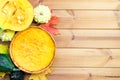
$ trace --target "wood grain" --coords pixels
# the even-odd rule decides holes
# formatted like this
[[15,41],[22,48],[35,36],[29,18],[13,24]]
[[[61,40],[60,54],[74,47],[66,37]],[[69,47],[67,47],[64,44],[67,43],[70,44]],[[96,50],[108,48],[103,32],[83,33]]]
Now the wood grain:
[[85,75],[90,76],[88,75],[97,76],[107,76],[105,77],[110,76],[119,77],[120,75],[120,68],[53,68],[53,70],[52,74],[55,75],[55,74],[62,75],[60,74],[64,75],[62,74],[67,75]]
[[72,48],[120,48],[120,31],[118,30],[78,30],[72,29],[74,30],[59,30],[61,34],[57,36],[55,36],[56,44],[57,42],[57,47],[61,47]]
[[118,77],[101,77],[103,76],[99,77],[93,76],[92,77],[90,76],[76,75],[52,75],[48,76],[49,80],[69,80],[67,79],[72,80],[120,80],[120,78]]
[[88,20],[95,19],[95,20],[99,19],[97,20],[116,20],[117,16],[119,16],[120,11],[119,13],[119,11],[104,11],[100,10],[102,11],[96,10],[78,10],[80,9],[76,10],[73,9],[69,10],[60,10],[56,9],[58,10],[53,10],[53,15],[57,15],[59,17],[64,18],[68,19],[66,18],[71,19],[69,18],[73,19],[72,18],[79,20],[83,20],[81,19]]
[[61,67],[72,68],[89,67],[93,68],[91,67],[95,67],[98,68],[96,67],[109,68],[119,68],[120,66],[120,49],[77,49],[65,48],[67,49],[63,48],[58,48],[56,52],[55,61],[54,59],[53,67]]
[[93,1],[89,0],[46,0],[42,3],[49,6],[54,9],[85,9],[89,10],[87,9],[92,10],[90,9],[94,10],[98,9],[101,10],[99,9],[104,10],[118,10],[120,4],[119,0],[91,0]]
[[60,17],[60,22],[57,26],[58,28],[67,29],[65,28],[69,29],[73,28],[82,29],[94,29],[92,28],[97,29],[119,29],[120,27],[120,12],[118,11],[93,11],[89,10],[91,11],[85,10],[53,10],[53,15],[58,15],[59,19]]
[[120,1],[118,0],[46,0],[42,3],[53,9],[53,15],[57,15],[60,19],[60,23],[55,27],[59,28],[60,35],[58,35],[54,37],[56,42],[57,47],[55,59],[52,67],[54,72],[50,75],[48,75],[49,80],[100,80],[120,80],[120,29]]
[[60,23],[56,26],[57,28],[62,29],[75,29],[73,28],[80,29],[91,29],[106,30],[119,30],[120,28],[120,24],[119,26],[120,23],[116,20],[93,20],[95,19],[91,20],[75,20],[71,19],[65,20],[66,19],[61,19]]

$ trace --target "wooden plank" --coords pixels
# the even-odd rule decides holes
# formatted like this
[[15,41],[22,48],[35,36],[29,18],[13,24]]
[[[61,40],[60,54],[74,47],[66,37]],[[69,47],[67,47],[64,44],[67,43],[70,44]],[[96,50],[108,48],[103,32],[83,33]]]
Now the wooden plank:
[[89,0],[46,0],[42,3],[49,6],[54,9],[102,9],[107,10],[105,9],[112,10],[117,10],[118,9],[120,4],[119,0],[113,0],[115,1],[111,0],[104,0],[106,1],[102,0],[95,0],[89,1],[91,0],[87,1]]
[[120,15],[119,14],[120,12],[118,11],[101,11],[97,10],[99,11],[93,10],[76,10],[73,9],[69,10],[53,10],[53,15],[57,15],[58,17],[65,18],[69,18],[74,19],[72,18],[79,20],[84,20],[82,19],[87,20],[94,20],[92,19],[97,20],[95,19],[100,20],[116,20]]
[[[117,0],[92,0],[92,2],[97,2],[95,1],[99,2],[104,1],[105,2],[109,2],[107,1],[112,2],[119,1]],[[90,2],[87,0],[74,0],[75,3],[75,1],[86,1]],[[45,0],[48,2],[52,1],[54,0]],[[66,1],[73,1],[73,0],[65,0]],[[56,0],[59,1],[65,1],[63,0]]]
[[61,19],[60,23],[56,26],[57,28],[62,29],[74,29],[72,28],[77,29],[96,29],[101,30],[102,28],[102,30],[106,29],[110,30],[115,29],[119,29],[120,27],[119,23],[120,24],[117,20],[78,20],[68,19],[70,20]]
[[72,48],[76,47],[83,48],[120,48],[120,43],[119,45],[120,41],[120,31],[118,30],[77,30],[73,29],[75,30],[62,30],[58,31],[62,34],[54,37],[57,45],[57,47],[68,47]]
[[93,29],[91,28],[98,29],[119,29],[120,27],[120,14],[119,16],[120,12],[118,11],[95,11],[95,10],[93,11],[89,10],[91,11],[77,10],[54,10],[53,13],[53,15],[57,15],[60,19],[60,23],[56,26],[59,28],[65,29],[66,28],[71,28],[86,29]]
[[120,67],[120,49],[73,49],[69,48],[71,49],[67,48],[69,49],[61,48],[63,49],[59,48],[58,48],[56,52],[56,54],[54,62],[53,67],[107,67],[105,68],[110,67],[108,68],[113,67]]
[[69,30],[63,29],[65,30],[60,30],[58,31],[62,34],[56,36],[56,37],[63,36],[63,37],[66,36],[65,38],[72,37],[72,35],[76,36],[76,38],[79,37],[83,37],[80,39],[85,39],[87,37],[94,37],[92,38],[97,37],[98,37],[106,39],[107,38],[108,39],[109,38],[113,38],[113,40],[117,38],[119,39],[120,35],[120,30],[81,30],[73,29]]
[[80,75],[59,75],[55,74],[57,75],[48,75],[48,79],[51,80],[69,80],[67,79],[72,80],[120,80],[120,78],[118,77],[107,77],[99,76],[101,77],[96,76],[98,77],[94,76],[90,76]]
[[105,77],[110,76],[119,77],[120,75],[120,68],[53,68],[53,72],[50,74],[55,75],[56,74],[61,75],[59,74],[68,75],[87,75],[90,76],[88,75],[97,76],[107,76]]

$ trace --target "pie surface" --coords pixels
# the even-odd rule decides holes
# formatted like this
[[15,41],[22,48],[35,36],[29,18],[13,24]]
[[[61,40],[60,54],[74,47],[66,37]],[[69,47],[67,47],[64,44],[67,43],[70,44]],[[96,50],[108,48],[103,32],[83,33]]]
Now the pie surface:
[[45,31],[39,28],[33,27],[30,28],[25,30],[17,33],[12,42],[10,46],[10,55],[12,59],[16,66],[20,68],[22,70],[29,73],[35,73],[40,71],[50,65],[51,62],[54,56],[55,46],[54,42],[50,35]]

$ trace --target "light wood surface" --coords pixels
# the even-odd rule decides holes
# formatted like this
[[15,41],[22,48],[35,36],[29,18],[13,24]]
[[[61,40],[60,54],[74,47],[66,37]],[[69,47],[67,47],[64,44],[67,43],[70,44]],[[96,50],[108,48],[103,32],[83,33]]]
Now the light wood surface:
[[52,67],[53,71],[52,74],[48,75],[49,80],[120,80],[120,10],[120,0],[44,0],[43,4],[47,5],[51,8],[53,9],[53,15],[57,15],[60,19],[60,23],[55,27],[59,28],[60,35],[58,35],[54,37],[57,45],[56,55]]

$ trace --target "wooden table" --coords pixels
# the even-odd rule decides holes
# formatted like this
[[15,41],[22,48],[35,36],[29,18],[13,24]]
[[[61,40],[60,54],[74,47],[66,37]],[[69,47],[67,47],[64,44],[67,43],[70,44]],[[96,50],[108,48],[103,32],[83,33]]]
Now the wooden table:
[[53,9],[55,9],[53,11],[54,15],[56,15],[60,17],[60,24],[57,26],[61,35],[56,36],[55,38],[57,46],[57,49],[55,58],[54,63],[52,67],[53,68],[53,72],[52,74],[48,76],[49,80],[120,80],[120,10],[120,0],[44,0],[43,4],[47,5]]

